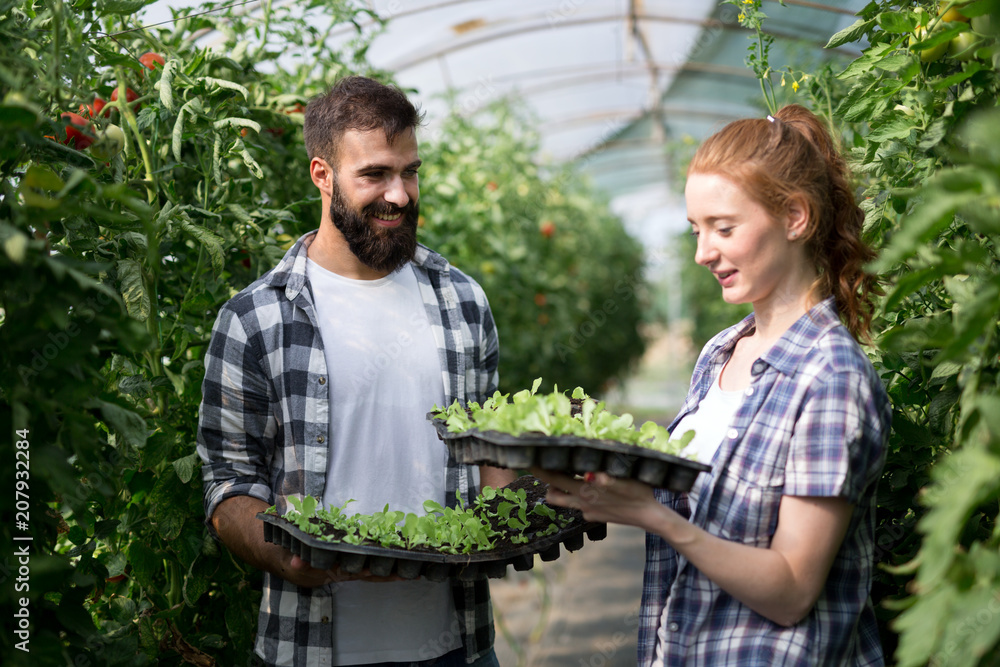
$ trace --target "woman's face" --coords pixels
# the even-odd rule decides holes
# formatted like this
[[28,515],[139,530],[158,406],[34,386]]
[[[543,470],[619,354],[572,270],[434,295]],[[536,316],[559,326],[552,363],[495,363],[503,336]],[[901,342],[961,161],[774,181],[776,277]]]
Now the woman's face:
[[792,235],[797,229],[793,215],[778,221],[732,181],[717,174],[692,173],[688,177],[685,192],[688,217],[693,233],[697,238],[696,262],[710,269],[722,288],[722,297],[729,303],[752,303],[757,311],[776,301],[799,300],[807,290],[815,271],[807,268],[804,273],[812,273],[812,277],[803,275],[805,263],[803,244],[794,242]]

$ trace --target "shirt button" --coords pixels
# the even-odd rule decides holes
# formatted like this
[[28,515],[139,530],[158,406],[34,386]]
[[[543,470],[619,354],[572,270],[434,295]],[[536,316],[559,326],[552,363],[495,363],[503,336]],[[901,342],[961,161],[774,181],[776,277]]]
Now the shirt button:
[[326,382],[326,378],[324,377],[320,377],[318,380],[318,381],[320,385],[324,385]]
[[737,431],[734,427],[727,432],[727,436],[731,439],[736,439],[739,435],[738,431]]
[[329,618],[327,616],[323,616],[321,619],[321,622],[324,623],[324,624],[329,622]]
[[668,630],[672,632],[677,632],[679,629],[679,624],[675,622],[671,622],[668,626]]
[[752,387],[748,387],[745,392],[746,395],[748,396],[752,396],[754,392],[754,388]]
[[761,374],[765,372],[766,366],[766,362],[759,359],[752,364],[751,370],[751,374],[756,376]]
[[325,440],[324,436],[321,435],[317,437],[317,442],[321,444],[325,442]]

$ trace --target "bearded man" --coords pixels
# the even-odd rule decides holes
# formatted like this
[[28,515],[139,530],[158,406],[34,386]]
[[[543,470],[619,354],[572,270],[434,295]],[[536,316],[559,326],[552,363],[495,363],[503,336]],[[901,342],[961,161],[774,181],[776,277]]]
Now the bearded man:
[[266,665],[496,665],[487,580],[435,582],[313,568],[281,547],[263,541],[263,523],[254,516],[273,504],[283,514],[289,496],[312,495],[328,507],[349,505],[349,511],[369,514],[384,508],[419,513],[428,498],[454,506],[457,492],[470,504],[481,484],[497,487],[513,481],[513,472],[491,468],[473,469],[456,463],[424,417],[431,407],[459,400],[481,402],[497,388],[498,340],[489,304],[480,286],[433,251],[417,243],[419,157],[416,131],[421,116],[400,90],[363,77],[347,77],[306,107],[304,131],[311,179],[322,195],[321,228],[301,237],[274,268],[222,306],[208,350],[198,433],[208,525],[235,555],[265,572],[255,651]]

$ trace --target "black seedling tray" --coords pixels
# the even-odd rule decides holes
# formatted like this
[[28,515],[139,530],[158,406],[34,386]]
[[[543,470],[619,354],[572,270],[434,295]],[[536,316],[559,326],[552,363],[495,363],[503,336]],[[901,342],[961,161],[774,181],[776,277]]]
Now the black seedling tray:
[[561,545],[571,552],[582,548],[585,534],[591,541],[603,540],[607,534],[607,525],[602,523],[583,522],[517,547],[463,554],[450,554],[418,551],[324,541],[301,530],[291,522],[272,514],[258,513],[257,517],[264,522],[264,536],[266,541],[280,545],[316,568],[327,569],[337,565],[346,573],[356,573],[368,568],[374,576],[389,576],[395,574],[404,579],[423,577],[432,581],[444,581],[450,578],[473,580],[484,574],[491,578],[505,577],[507,565],[513,565],[515,570],[522,571],[532,569],[535,553],[545,562],[559,558]]
[[473,429],[460,433],[449,432],[445,420],[434,418],[430,412],[428,417],[456,460],[461,464],[484,465],[513,469],[527,469],[532,467],[572,475],[593,472],[604,472],[614,477],[639,480],[652,486],[676,492],[689,491],[699,473],[711,470],[709,465],[646,448],[614,441],[583,438],[576,436],[547,436],[536,433],[528,433],[517,436],[494,431],[481,431]]

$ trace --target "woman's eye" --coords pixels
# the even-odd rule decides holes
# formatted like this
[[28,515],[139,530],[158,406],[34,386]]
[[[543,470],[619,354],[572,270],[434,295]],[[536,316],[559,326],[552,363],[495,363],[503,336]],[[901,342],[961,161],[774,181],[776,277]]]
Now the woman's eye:
[[723,236],[727,236],[731,233],[733,228],[731,227],[726,227],[724,228],[719,228],[717,231],[719,235]]

